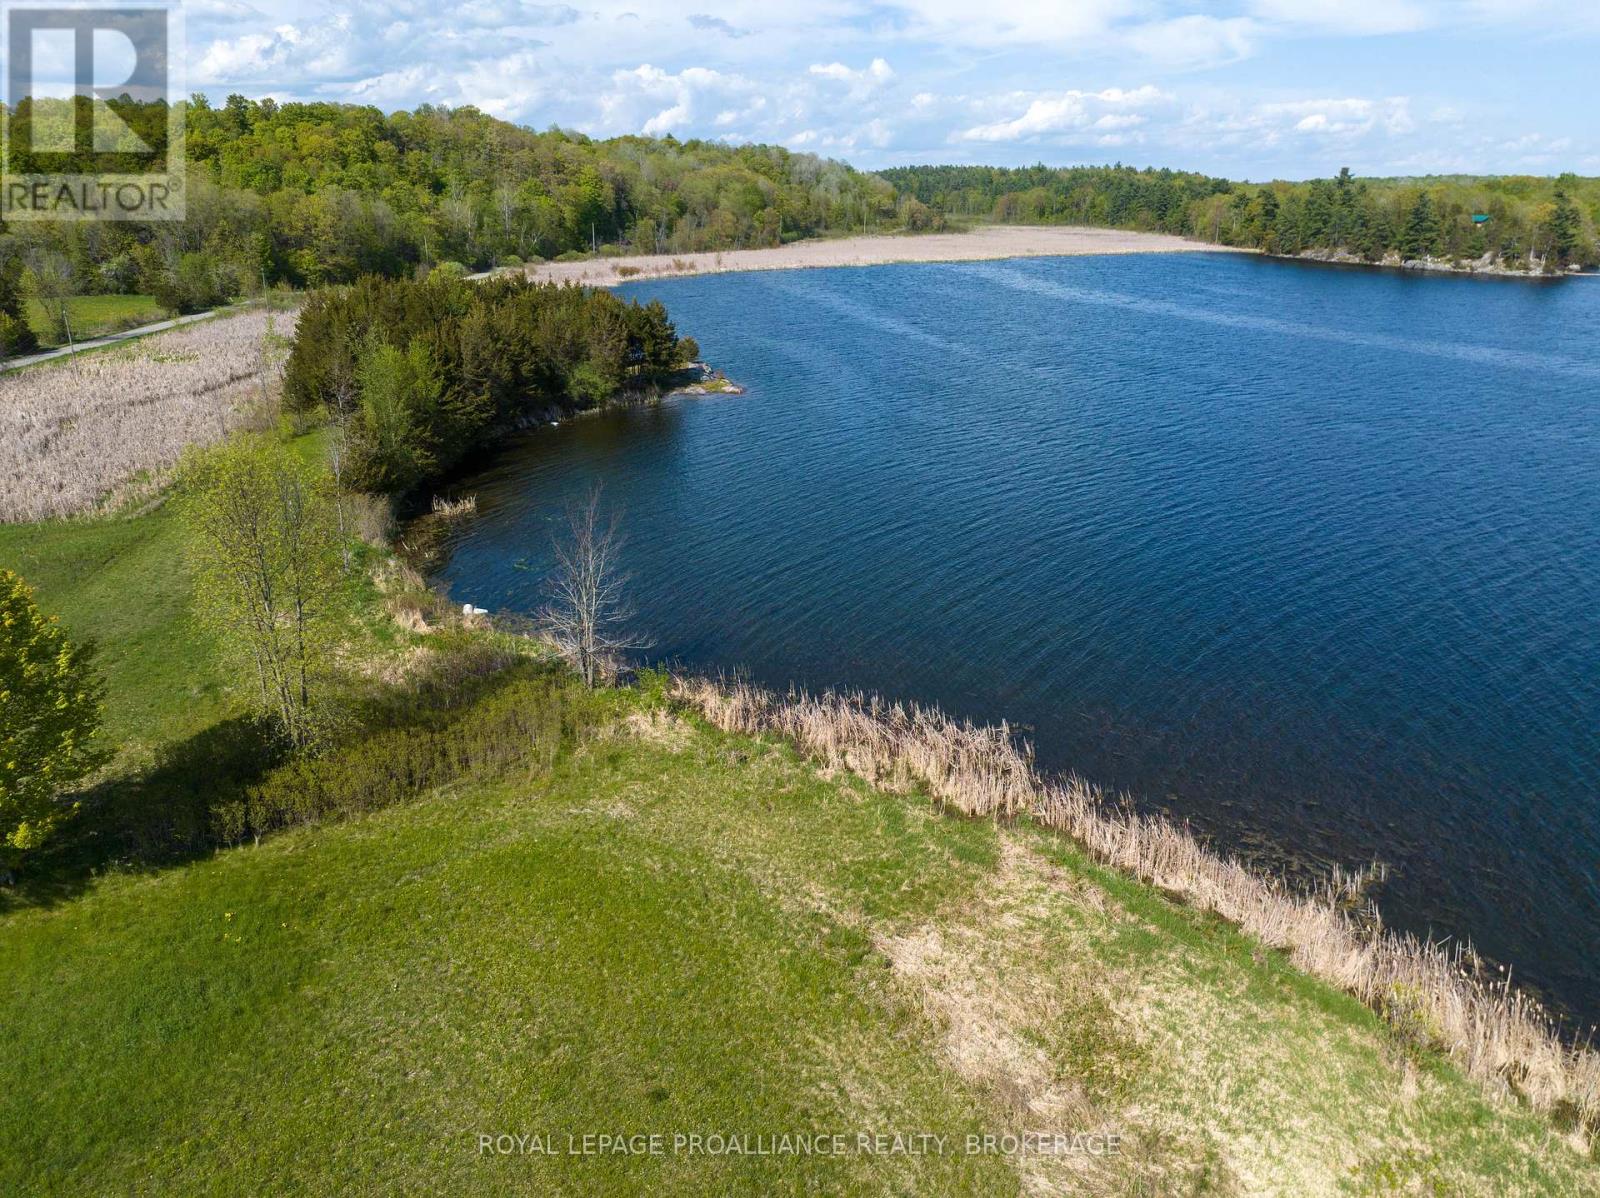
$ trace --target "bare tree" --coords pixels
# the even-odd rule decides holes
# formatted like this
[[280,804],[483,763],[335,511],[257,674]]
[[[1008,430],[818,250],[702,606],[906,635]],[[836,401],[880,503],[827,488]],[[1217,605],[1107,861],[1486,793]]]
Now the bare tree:
[[554,540],[555,568],[549,583],[549,601],[539,615],[539,627],[591,688],[615,671],[618,655],[628,649],[642,647],[645,642],[633,638],[625,628],[632,613],[625,594],[630,577],[619,568],[623,544],[619,515],[603,516],[600,485],[592,487],[583,501],[570,503],[566,510],[566,530]]

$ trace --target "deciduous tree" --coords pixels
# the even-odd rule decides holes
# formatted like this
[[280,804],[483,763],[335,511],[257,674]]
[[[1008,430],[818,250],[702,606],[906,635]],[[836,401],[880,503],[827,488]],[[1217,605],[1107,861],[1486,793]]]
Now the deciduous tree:
[[92,663],[92,646],[73,643],[53,617],[44,616],[20,575],[0,569],[0,876],[9,877],[24,855],[42,845],[76,807],[62,801],[62,795],[101,764],[105,756],[95,740],[103,708],[104,686]]
[[301,748],[318,738],[327,708],[325,700],[342,606],[340,556],[334,488],[327,471],[305,461],[283,444],[264,438],[245,438],[187,456],[181,472],[182,497],[196,577],[198,613],[253,681],[252,695],[290,743]]

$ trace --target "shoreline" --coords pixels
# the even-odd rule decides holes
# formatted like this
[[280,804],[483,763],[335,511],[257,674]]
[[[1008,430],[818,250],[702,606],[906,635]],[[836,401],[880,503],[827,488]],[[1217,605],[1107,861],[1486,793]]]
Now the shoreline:
[[639,281],[713,274],[924,263],[989,261],[1028,258],[1177,253],[1247,254],[1287,262],[1415,274],[1497,278],[1547,282],[1596,273],[1570,270],[1548,275],[1537,269],[1512,269],[1485,259],[1456,262],[1443,259],[1401,260],[1393,254],[1374,262],[1347,251],[1313,249],[1295,253],[1271,253],[1251,247],[1222,245],[1169,234],[1091,226],[1055,225],[982,225],[964,232],[875,234],[805,239],[773,247],[678,254],[634,254],[504,267],[473,276],[478,279],[519,272],[533,281],[606,288]]
[[1166,253],[1248,253],[1252,251],[1195,241],[1174,235],[1082,226],[1040,225],[1036,226],[994,225],[958,233],[878,234],[798,241],[775,247],[668,255],[633,255],[505,268],[537,281],[602,286],[652,279],[754,271],[851,267],[913,263],[986,261],[1015,258]]
[[674,700],[724,732],[782,739],[830,772],[845,771],[893,793],[924,793],[933,809],[962,818],[1034,825],[1062,835],[1097,862],[1194,910],[1207,912],[1284,954],[1295,967],[1355,999],[1390,1027],[1443,1054],[1492,1096],[1519,1101],[1556,1118],[1587,1152],[1600,1121],[1600,1055],[1592,1048],[1595,1030],[1567,1024],[1542,1002],[1462,941],[1428,939],[1388,928],[1368,893],[1378,871],[1333,869],[1317,886],[1296,887],[1284,876],[1212,846],[1167,816],[1144,814],[1078,775],[1048,776],[1035,768],[1031,748],[1007,724],[981,725],[949,718],[936,708],[886,701],[873,694],[793,691],[784,696],[739,678],[673,673],[668,688]]
[[1566,279],[1584,277],[1595,273],[1574,268],[1547,273],[1540,269],[1508,267],[1492,256],[1468,260],[1453,260],[1441,258],[1403,259],[1392,253],[1376,262],[1344,250],[1311,249],[1292,254],[1273,253],[1262,256],[1291,262],[1425,275],[1431,274],[1518,280],[1538,282],[1556,282]]

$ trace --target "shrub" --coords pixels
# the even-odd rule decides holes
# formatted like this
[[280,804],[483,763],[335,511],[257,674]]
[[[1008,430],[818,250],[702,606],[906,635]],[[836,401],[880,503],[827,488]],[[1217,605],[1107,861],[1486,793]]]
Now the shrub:
[[37,351],[38,347],[37,336],[25,321],[8,313],[0,312],[0,355],[5,357],[25,355]]
[[293,752],[268,721],[251,716],[226,720],[160,751],[153,766],[137,778],[108,784],[85,803],[77,834],[64,843],[60,866],[99,870],[112,864],[143,865],[179,860],[253,839],[284,828],[392,806],[464,778],[489,778],[516,768],[542,770],[569,744],[607,717],[606,696],[589,693],[564,669],[516,656],[481,634],[439,633],[429,638],[426,663],[401,684],[363,683],[366,693],[347,692],[343,701],[353,717],[312,751]]
[[[548,769],[564,743],[598,722],[602,704],[574,684],[566,672],[534,666],[504,670],[504,661],[480,638],[445,647],[438,675],[428,680],[391,711],[377,715],[382,725],[322,754],[293,757],[212,810],[211,834],[218,844],[232,844],[276,829],[389,807],[461,778],[494,776],[513,766]],[[472,702],[461,702],[462,694],[475,695]]]

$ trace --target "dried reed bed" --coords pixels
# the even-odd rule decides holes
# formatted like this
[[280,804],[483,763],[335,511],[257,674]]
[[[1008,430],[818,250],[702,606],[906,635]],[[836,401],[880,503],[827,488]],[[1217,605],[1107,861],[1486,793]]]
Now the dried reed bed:
[[1203,846],[1188,830],[1165,819],[1140,814],[1080,779],[1045,780],[1035,772],[1030,752],[1004,727],[980,727],[951,720],[935,710],[858,696],[793,694],[785,698],[744,683],[679,677],[674,682],[674,696],[725,731],[783,736],[829,767],[847,769],[882,787],[902,792],[920,786],[941,806],[966,816],[1012,819],[1023,815],[1074,839],[1094,858],[1233,923],[1267,944],[1283,950],[1298,967],[1361,999],[1403,1032],[1446,1051],[1466,1073],[1501,1096],[1517,1096],[1590,1137],[1600,1130],[1600,1053],[1564,1043],[1546,1012],[1507,981],[1490,981],[1472,954],[1384,929],[1370,905],[1353,911],[1364,881],[1359,875],[1338,875],[1310,894]]
[[[280,357],[269,343],[268,312],[258,309],[237,315],[199,322],[137,340],[126,346],[83,354],[0,376],[0,523],[68,516],[87,511],[138,476],[156,475],[172,466],[188,443],[213,443],[251,420],[277,373]],[[280,312],[272,315],[274,333],[283,337],[293,332],[294,314]]]

